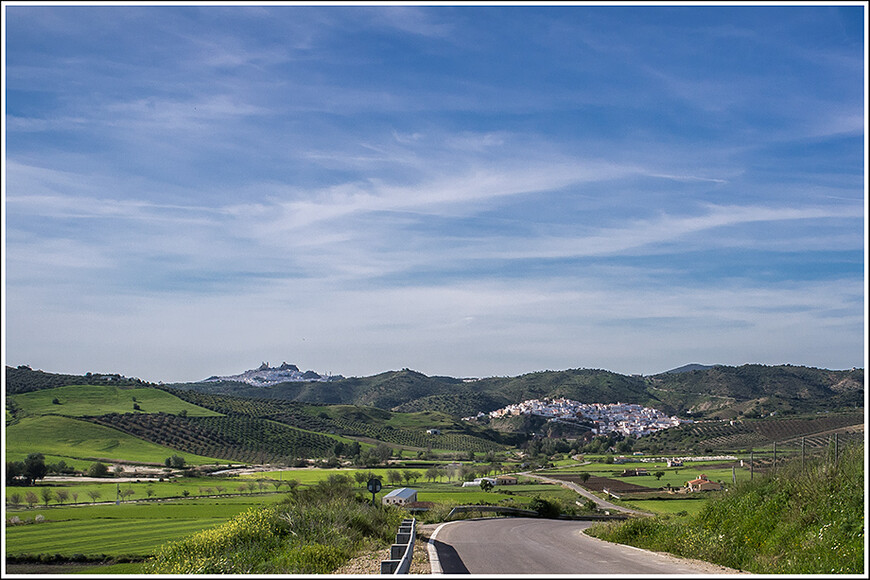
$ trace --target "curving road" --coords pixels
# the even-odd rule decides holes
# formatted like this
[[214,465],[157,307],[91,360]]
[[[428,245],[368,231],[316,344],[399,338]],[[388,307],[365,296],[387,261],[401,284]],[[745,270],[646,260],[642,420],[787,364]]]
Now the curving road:
[[628,546],[606,542],[582,533],[593,522],[536,519],[530,518],[492,518],[451,522],[439,526],[432,535],[429,543],[430,561],[433,573],[456,574],[505,574],[510,575],[533,574],[690,574],[733,573],[738,572],[701,562],[685,560]]

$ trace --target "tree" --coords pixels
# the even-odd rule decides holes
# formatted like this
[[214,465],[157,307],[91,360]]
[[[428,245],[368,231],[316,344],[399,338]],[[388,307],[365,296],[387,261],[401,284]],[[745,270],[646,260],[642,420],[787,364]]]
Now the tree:
[[590,479],[591,475],[591,474],[587,472],[583,472],[578,475],[580,482],[584,484]]
[[90,477],[107,477],[109,472],[108,467],[104,464],[100,462],[95,462],[88,467],[87,474]]
[[122,498],[126,498],[135,494],[135,489],[134,491],[131,487],[120,491],[120,495]]
[[186,462],[184,458],[178,455],[173,455],[166,458],[164,462],[164,465],[169,468],[181,469],[185,467]]
[[154,489],[150,486],[146,488],[146,494],[148,498],[151,498],[155,493]]
[[658,471],[653,474],[656,479],[659,480],[665,475],[665,472],[663,471]]
[[392,451],[390,447],[383,442],[379,442],[373,449],[374,456],[378,459],[380,463],[386,462],[392,455]]
[[557,502],[553,502],[540,498],[536,498],[530,505],[530,509],[537,512],[540,517],[557,519],[561,512],[561,507]]
[[488,492],[492,490],[494,486],[492,482],[490,480],[486,479],[482,479],[480,483],[480,487],[483,491]]
[[361,486],[365,485],[369,479],[368,472],[360,470],[355,471],[353,476],[356,483]]
[[47,467],[44,460],[44,456],[40,453],[31,453],[25,459],[24,464],[23,475],[30,485],[37,480],[43,479],[47,473]]
[[40,494],[45,505],[47,507],[50,501],[53,499],[54,495],[52,489],[48,487],[44,487],[40,489]]
[[439,475],[439,469],[433,465],[426,469],[426,476],[430,482],[436,481],[435,480]]
[[16,507],[21,504],[21,497],[20,493],[11,493],[8,498],[8,502],[9,502],[11,506]]
[[402,482],[402,477],[401,473],[397,470],[392,469],[387,471],[387,477],[388,481],[392,484],[396,484]]
[[101,492],[96,489],[92,489],[87,491],[87,495],[91,498],[93,503],[97,503],[96,502],[101,496]]
[[406,485],[409,485],[411,481],[417,477],[416,471],[406,469],[402,471],[402,476],[404,480]]
[[64,503],[68,501],[69,497],[69,492],[64,489],[59,489],[56,493],[56,499],[57,503]]
[[38,502],[38,498],[36,494],[32,491],[27,491],[25,497],[25,501],[31,509]]
[[14,481],[16,477],[23,476],[24,474],[24,462],[6,462],[6,479],[7,485],[13,485],[17,482]]

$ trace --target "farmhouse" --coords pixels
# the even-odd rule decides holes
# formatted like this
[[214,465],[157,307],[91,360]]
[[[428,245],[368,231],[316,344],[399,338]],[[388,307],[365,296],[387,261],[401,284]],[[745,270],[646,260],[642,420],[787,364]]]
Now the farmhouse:
[[649,475],[648,469],[643,468],[638,468],[634,469],[625,469],[621,475],[620,473],[620,477],[637,476],[642,476]]
[[400,488],[394,490],[382,497],[382,504],[396,505],[403,506],[417,501],[417,491],[410,488]]
[[716,491],[721,490],[721,486],[718,482],[709,481],[705,474],[701,474],[697,479],[688,481],[686,484],[690,492],[701,491]]

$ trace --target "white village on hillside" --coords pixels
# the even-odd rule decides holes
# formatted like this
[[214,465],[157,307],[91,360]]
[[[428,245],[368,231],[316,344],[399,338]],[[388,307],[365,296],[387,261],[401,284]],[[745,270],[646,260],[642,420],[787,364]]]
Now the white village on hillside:
[[693,421],[683,420],[673,416],[669,416],[658,410],[640,405],[616,402],[608,404],[596,403],[587,404],[563,398],[528,400],[486,413],[481,412],[474,416],[464,418],[464,420],[478,420],[482,418],[501,418],[516,415],[534,415],[546,417],[551,421],[565,420],[572,421],[585,421],[593,424],[592,432],[596,434],[604,434],[616,432],[626,436],[639,437],[664,429]]

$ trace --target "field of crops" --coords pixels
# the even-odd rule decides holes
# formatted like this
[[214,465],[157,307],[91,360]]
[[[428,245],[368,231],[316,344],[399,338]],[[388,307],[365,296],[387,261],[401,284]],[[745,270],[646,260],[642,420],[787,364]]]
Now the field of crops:
[[[200,393],[193,391],[172,390],[174,394],[193,404],[235,417],[266,418],[301,429],[356,438],[367,438],[416,449],[430,448],[439,450],[484,452],[503,449],[504,445],[466,433],[451,432],[442,423],[453,424],[439,414],[421,413],[409,415],[397,415],[378,409],[356,409],[345,406],[335,408],[308,406],[290,401],[243,399],[234,397]],[[445,429],[441,435],[433,436],[425,432],[430,426]]]
[[262,418],[243,416],[186,417],[162,414],[151,415],[126,413],[90,417],[91,421],[102,424],[157,444],[232,461],[256,463],[277,462],[285,463],[297,457],[321,457],[327,455],[338,439],[328,435],[306,431]]
[[819,416],[752,419],[745,419],[733,422],[723,421],[703,422],[658,432],[643,440],[643,446],[655,444],[682,444],[682,448],[745,450],[772,446],[774,441],[784,443],[789,441],[798,442],[803,437],[807,448],[823,447],[827,445],[833,432],[839,431],[843,432],[860,431],[863,438],[864,415],[860,413],[833,413]]

